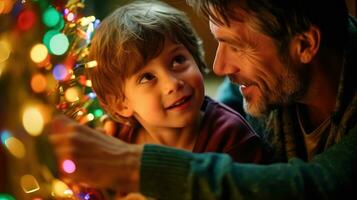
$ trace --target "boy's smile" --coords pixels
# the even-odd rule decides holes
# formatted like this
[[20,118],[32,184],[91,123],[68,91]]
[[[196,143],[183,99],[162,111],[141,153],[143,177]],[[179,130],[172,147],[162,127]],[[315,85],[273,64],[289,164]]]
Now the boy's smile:
[[186,128],[196,124],[200,117],[200,110],[204,97],[204,88],[202,75],[195,61],[188,50],[182,44],[178,44],[166,39],[162,52],[156,57],[152,59],[136,73],[125,81],[125,95],[124,106],[128,112],[126,117],[130,117],[134,116],[147,131],[171,128]]

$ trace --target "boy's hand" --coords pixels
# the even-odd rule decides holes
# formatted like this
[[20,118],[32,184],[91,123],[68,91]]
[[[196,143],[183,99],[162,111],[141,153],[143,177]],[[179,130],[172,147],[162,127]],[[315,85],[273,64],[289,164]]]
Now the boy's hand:
[[[81,125],[70,119],[64,116],[55,117],[49,125],[49,138],[52,145],[59,164],[60,178],[69,183],[82,185],[87,187],[98,188],[109,188],[117,191],[120,193],[139,192],[139,187],[140,162],[143,149],[142,145],[134,145],[125,143],[120,140],[104,134],[85,126]],[[74,172],[70,173],[66,172],[62,165],[65,160],[73,161],[75,168]]]

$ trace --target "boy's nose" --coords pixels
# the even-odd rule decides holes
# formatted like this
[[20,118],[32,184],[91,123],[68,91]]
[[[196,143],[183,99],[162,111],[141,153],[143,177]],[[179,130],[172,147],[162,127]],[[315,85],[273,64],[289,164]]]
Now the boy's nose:
[[165,94],[170,94],[181,89],[184,85],[184,81],[177,77],[177,76],[170,74],[166,77],[166,78],[163,83],[164,91]]

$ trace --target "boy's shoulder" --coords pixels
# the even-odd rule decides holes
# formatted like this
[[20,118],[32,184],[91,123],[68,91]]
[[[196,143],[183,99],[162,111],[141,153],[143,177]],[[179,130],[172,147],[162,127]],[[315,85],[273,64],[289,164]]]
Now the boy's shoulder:
[[203,126],[208,126],[212,130],[218,130],[224,132],[228,132],[225,130],[229,129],[232,131],[236,130],[237,131],[250,133],[255,134],[254,130],[251,127],[245,118],[240,114],[236,111],[229,107],[207,96],[206,95],[203,105],[201,109],[204,113],[204,116],[202,122],[204,123]]

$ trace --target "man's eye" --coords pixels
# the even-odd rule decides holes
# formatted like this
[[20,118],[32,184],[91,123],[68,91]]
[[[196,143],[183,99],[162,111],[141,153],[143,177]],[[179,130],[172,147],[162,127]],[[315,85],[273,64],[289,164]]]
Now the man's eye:
[[156,78],[153,74],[149,73],[144,73],[144,74],[140,76],[139,81],[140,84],[143,84],[153,80]]
[[237,47],[235,46],[230,46],[230,47],[233,52],[237,52],[241,50]]
[[172,65],[173,69],[180,69],[180,66],[185,63],[187,59],[186,57],[182,55],[179,55],[174,57]]

